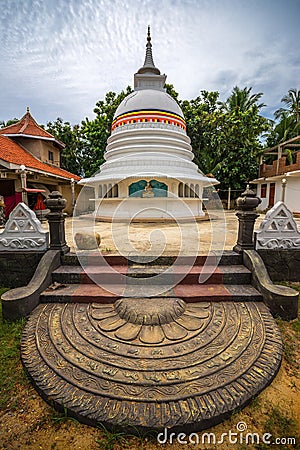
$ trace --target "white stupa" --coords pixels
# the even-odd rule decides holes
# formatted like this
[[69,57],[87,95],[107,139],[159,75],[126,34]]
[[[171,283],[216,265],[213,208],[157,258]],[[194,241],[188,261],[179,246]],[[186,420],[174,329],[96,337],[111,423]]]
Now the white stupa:
[[166,75],[160,73],[153,63],[150,28],[148,28],[145,63],[134,76],[134,91],[124,99],[115,112],[111,135],[108,140],[104,157],[106,162],[102,164],[97,175],[79,182],[95,189],[95,215],[103,220],[122,219],[153,219],[174,220],[194,217],[199,218],[205,216],[202,207],[203,187],[218,183],[216,179],[204,176],[192,161],[194,157],[189,138],[186,133],[186,125],[182,111],[178,104],[165,90]]

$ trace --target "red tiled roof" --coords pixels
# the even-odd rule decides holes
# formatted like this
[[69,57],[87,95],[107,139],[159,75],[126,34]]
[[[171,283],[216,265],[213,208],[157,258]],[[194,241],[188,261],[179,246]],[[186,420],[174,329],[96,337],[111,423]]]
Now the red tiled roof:
[[34,119],[31,115],[28,107],[26,114],[16,123],[0,129],[0,134],[9,135],[13,135],[17,134],[25,136],[31,136],[40,137],[44,139],[48,139],[55,140],[62,149],[66,145],[62,143],[62,142],[58,140],[51,134],[38,125]]
[[0,135],[0,159],[1,159],[10,163],[18,165],[23,164],[29,169],[34,169],[40,171],[45,172],[52,175],[62,177],[69,179],[73,178],[78,181],[82,178],[78,176],[58,167],[42,162],[27,151],[22,147],[7,137]]

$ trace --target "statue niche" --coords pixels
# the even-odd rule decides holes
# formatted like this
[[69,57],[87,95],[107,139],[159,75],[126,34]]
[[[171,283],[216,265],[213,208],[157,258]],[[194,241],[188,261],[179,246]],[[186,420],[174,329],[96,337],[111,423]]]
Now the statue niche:
[[138,181],[133,183],[129,185],[129,196],[132,197],[153,198],[154,197],[167,197],[168,188],[167,184],[158,181],[154,179],[149,181],[143,180]]

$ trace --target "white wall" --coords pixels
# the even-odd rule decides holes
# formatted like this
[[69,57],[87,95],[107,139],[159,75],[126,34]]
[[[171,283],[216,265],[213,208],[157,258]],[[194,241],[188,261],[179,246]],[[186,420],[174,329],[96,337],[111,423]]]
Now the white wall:
[[285,202],[288,208],[293,212],[300,212],[300,176],[298,177],[289,176],[285,178],[287,179],[286,191],[286,198]]
[[113,217],[118,218],[136,218],[140,219],[145,218],[149,219],[154,218],[187,218],[191,219],[194,217],[204,216],[201,206],[201,201],[195,198],[185,199],[172,198],[168,197],[144,198],[133,197],[135,198],[112,199],[102,199],[96,200],[96,217],[109,218]]
[[[293,212],[300,212],[300,176],[286,176],[287,182],[286,186],[284,202],[288,208]],[[274,204],[277,202],[282,200],[282,186],[281,179],[276,181],[266,181],[257,185],[257,195],[262,199],[262,203],[258,207],[259,210],[266,210],[269,206],[269,200],[270,186],[271,182],[275,182],[275,193]],[[267,184],[267,194],[265,198],[261,198],[261,184]]]

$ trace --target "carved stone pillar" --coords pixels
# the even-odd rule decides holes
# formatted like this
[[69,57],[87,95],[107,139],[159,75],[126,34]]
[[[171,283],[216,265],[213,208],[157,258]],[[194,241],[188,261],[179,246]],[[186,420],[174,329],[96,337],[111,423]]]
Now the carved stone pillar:
[[27,186],[27,173],[26,166],[22,164],[20,166],[20,174],[22,193],[22,202],[28,205],[28,198],[26,190]]
[[237,200],[238,211],[236,215],[239,221],[238,236],[237,244],[234,246],[233,250],[240,253],[244,250],[253,249],[254,247],[253,236],[253,232],[255,221],[259,215],[256,211],[256,207],[261,203],[261,199],[255,195],[255,193],[247,187],[246,189]]
[[65,236],[65,215],[62,211],[65,209],[67,202],[59,191],[52,191],[46,199],[45,202],[46,207],[51,210],[46,217],[49,223],[50,239],[50,250],[60,250],[62,254],[69,252],[70,248],[66,243]]

